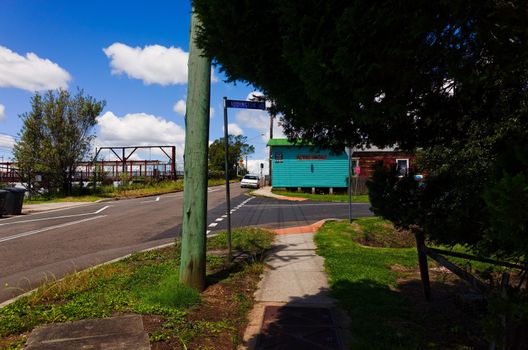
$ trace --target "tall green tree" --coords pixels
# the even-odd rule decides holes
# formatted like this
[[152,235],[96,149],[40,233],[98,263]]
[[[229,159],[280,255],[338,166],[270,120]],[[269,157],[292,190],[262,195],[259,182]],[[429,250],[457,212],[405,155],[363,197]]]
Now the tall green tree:
[[[228,140],[229,147],[228,162],[228,168],[231,176],[235,176],[239,160],[246,156],[254,153],[254,146],[247,143],[247,137],[242,135],[229,135]],[[224,171],[225,157],[224,138],[220,138],[213,141],[209,147],[209,166],[210,170],[219,171]]]
[[80,89],[73,97],[68,91],[60,89],[56,91],[48,91],[43,95],[36,93],[31,100],[32,110],[20,116],[23,121],[23,126],[20,134],[20,140],[14,145],[14,156],[29,182],[33,180],[36,173],[42,174],[53,190],[59,190],[66,194],[71,192],[73,176],[78,162],[86,158],[90,151],[90,147],[94,137],[93,129],[97,122],[96,118],[104,108],[105,102],[86,95]]
[[463,137],[472,118],[489,118],[500,88],[521,86],[525,75],[527,34],[525,23],[526,1],[474,0],[440,1],[412,0],[354,1],[281,0],[243,1],[195,0],[193,4],[203,22],[198,42],[231,81],[241,81],[254,85],[275,102],[275,109],[282,114],[285,130],[289,136],[322,144],[374,143],[379,146],[397,144],[409,149],[431,145]]
[[[522,186],[526,177],[525,163],[528,156],[524,143],[528,121],[528,32],[526,28],[526,1],[476,0],[445,1],[355,0],[350,1],[282,0],[242,1],[194,0],[195,8],[202,20],[199,43],[230,80],[253,84],[274,101],[276,111],[282,113],[285,130],[290,138],[300,138],[318,145],[374,144],[378,146],[397,145],[408,150],[421,149],[421,171],[427,171],[425,186],[417,187],[387,172],[373,188],[380,196],[374,195],[374,209],[404,226],[417,225],[424,229],[431,239],[453,244],[459,242],[497,254],[522,257],[524,244],[512,244],[513,233],[518,243],[527,234],[525,220],[528,215],[528,206],[522,204]],[[517,193],[517,210],[507,210],[506,201],[501,193]],[[393,199],[392,206],[382,203]]]

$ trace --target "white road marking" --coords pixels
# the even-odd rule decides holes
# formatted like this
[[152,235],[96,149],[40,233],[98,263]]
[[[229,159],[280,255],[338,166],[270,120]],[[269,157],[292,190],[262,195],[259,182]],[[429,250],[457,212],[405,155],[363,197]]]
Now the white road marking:
[[2,223],[0,223],[0,226],[28,223],[42,221],[46,221],[51,220],[68,218],[86,216],[91,215],[98,214],[110,207],[112,205],[108,205],[94,212],[88,213],[84,213],[67,215],[54,217],[45,218],[33,219],[21,221]]
[[94,220],[101,218],[106,217],[106,215],[100,215],[98,216],[84,219],[67,223],[52,226],[36,230],[21,233],[2,238],[0,238],[0,243],[20,238],[29,236],[48,231],[55,229],[61,228],[89,221]]
[[95,212],[94,213],[94,214],[98,214],[110,207],[110,205],[109,205],[107,206],[106,206],[100,209]]
[[154,200],[142,201],[142,203],[151,203],[158,202],[160,201],[160,197],[159,196]]
[[[69,207],[62,208],[49,210],[45,211],[33,212],[30,211],[31,216],[46,214],[54,212],[69,210],[70,210],[91,205],[99,204],[95,202],[91,202],[89,203],[84,203],[82,204]],[[5,221],[19,218],[19,216],[11,216],[13,217],[6,218],[2,218],[1,221]],[[27,208],[28,207],[24,208],[27,209]]]
[[[248,202],[254,198],[252,197],[247,199],[231,210],[230,211],[231,214],[235,212],[242,207]],[[216,221],[212,223],[207,227],[215,227],[217,226],[219,222],[223,221],[223,219],[227,218],[227,214],[225,214],[220,217],[214,220]],[[206,233],[208,236],[211,231],[209,230]]]

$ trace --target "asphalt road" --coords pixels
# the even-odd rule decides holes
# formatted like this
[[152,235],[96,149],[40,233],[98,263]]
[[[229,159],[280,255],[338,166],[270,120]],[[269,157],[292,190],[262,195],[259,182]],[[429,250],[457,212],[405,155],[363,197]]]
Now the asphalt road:
[[[89,204],[84,206],[16,217],[0,219],[0,303],[12,297],[34,288],[44,281],[61,277],[70,272],[77,271],[124,256],[132,252],[172,243],[181,231],[183,192],[154,197]],[[231,187],[232,227],[257,226],[279,228],[311,224],[325,218],[348,218],[348,205],[343,203],[301,202],[289,202],[248,196],[237,184]],[[225,188],[221,186],[208,189],[208,235],[226,229]],[[371,215],[368,204],[353,204],[354,217]]]

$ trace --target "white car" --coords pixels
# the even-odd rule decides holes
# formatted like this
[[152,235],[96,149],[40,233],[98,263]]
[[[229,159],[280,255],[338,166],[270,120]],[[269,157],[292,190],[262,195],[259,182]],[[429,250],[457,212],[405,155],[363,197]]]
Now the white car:
[[246,187],[255,188],[259,189],[259,180],[258,176],[252,175],[245,175],[243,179],[241,181],[241,186],[242,188]]

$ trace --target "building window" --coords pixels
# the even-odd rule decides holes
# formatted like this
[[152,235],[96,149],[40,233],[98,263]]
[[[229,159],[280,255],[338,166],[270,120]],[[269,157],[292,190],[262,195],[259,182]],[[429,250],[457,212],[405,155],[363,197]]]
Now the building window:
[[407,175],[409,167],[409,159],[396,159],[396,168],[399,176],[403,176]]
[[276,152],[275,155],[275,163],[282,163],[283,161],[283,156],[282,152]]
[[359,167],[359,158],[352,158],[351,161],[351,166],[352,176],[355,177],[359,176],[361,170]]

